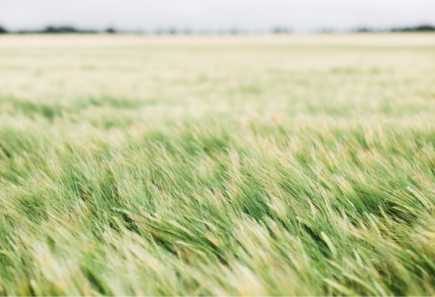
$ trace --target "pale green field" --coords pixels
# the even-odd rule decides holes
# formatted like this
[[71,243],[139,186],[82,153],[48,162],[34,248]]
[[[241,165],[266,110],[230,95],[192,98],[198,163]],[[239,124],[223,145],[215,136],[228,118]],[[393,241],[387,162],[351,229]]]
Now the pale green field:
[[284,36],[158,37],[128,36],[0,36],[0,294],[21,295],[435,295],[435,34],[360,35]]

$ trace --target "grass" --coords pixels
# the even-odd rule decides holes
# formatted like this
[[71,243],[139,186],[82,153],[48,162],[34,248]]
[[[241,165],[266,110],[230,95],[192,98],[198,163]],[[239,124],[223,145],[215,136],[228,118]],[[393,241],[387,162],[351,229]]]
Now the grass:
[[6,36],[0,38],[0,294],[11,295],[435,295],[435,40],[433,35],[360,35],[341,36],[211,37],[57,36]]

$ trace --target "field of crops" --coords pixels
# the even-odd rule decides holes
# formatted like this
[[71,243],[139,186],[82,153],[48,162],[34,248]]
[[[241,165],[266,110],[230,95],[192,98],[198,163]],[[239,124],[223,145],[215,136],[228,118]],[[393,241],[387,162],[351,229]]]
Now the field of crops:
[[361,35],[165,37],[125,36],[0,36],[0,294],[19,295],[405,295],[435,295],[435,35],[431,34]]

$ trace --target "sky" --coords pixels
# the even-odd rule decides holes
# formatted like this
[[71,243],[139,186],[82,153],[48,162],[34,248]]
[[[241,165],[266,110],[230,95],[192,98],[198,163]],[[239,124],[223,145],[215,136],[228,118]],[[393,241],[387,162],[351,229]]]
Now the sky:
[[84,29],[103,29],[110,26],[122,30],[132,30],[143,31],[176,29],[180,30],[189,29],[195,31],[214,31],[234,29],[252,31],[267,31],[276,27],[285,27],[297,32],[313,31],[325,29],[348,30],[360,27],[385,28],[395,26],[410,26],[422,24],[435,24],[435,0],[85,0],[0,0],[0,25],[10,30],[29,29],[38,29],[50,25],[69,25]]

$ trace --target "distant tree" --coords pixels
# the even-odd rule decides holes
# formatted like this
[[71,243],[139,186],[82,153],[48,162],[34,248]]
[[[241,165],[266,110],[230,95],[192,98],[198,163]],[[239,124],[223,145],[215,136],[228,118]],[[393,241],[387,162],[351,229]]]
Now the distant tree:
[[57,33],[57,29],[53,26],[47,26],[46,28],[41,31],[41,33]]
[[407,31],[406,28],[392,28],[391,27],[390,32],[406,32]]
[[0,25],[0,34],[7,34],[8,32],[5,28]]
[[48,26],[42,30],[38,31],[24,31],[24,33],[34,33],[53,34],[60,34],[79,33],[94,34],[99,32],[96,30],[88,30],[78,29],[74,27],[70,26]]
[[106,29],[105,32],[111,34],[117,33],[117,32],[114,28],[110,27]]
[[277,34],[284,34],[291,33],[291,30],[285,27],[275,27],[272,31],[272,33]]
[[360,33],[366,33],[375,32],[375,30],[371,28],[367,27],[360,27],[354,30],[353,31],[353,32]]
[[424,25],[421,25],[413,27],[399,27],[393,28],[389,31],[394,32],[430,32],[435,31],[435,27],[431,25],[426,24],[422,24]]
[[431,25],[422,25],[415,27],[415,31],[425,31],[423,32],[435,31],[435,27]]
[[41,31],[41,33],[79,33],[80,31],[73,27],[69,26],[62,26],[58,27],[54,26],[47,26],[46,28]]

